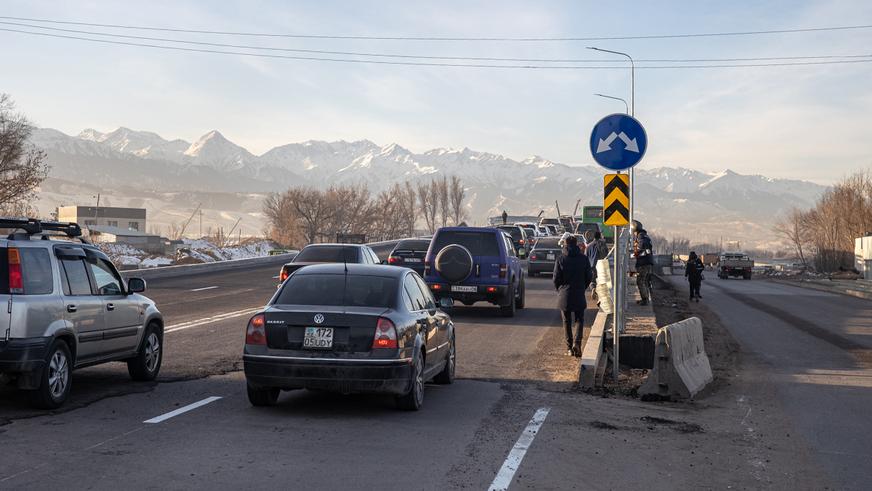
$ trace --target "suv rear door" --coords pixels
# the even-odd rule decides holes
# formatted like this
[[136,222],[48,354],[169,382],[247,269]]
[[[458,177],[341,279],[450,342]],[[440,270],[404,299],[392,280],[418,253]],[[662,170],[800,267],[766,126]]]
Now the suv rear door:
[[105,323],[102,300],[95,295],[95,291],[85,261],[85,254],[81,247],[75,246],[57,246],[54,251],[58,261],[63,293],[64,319],[72,325],[77,337],[78,343],[76,355],[76,362],[85,361],[99,357],[101,350],[101,345]]
[[491,285],[500,281],[499,273],[502,262],[502,252],[499,242],[503,236],[502,232],[496,229],[487,230],[472,230],[468,231],[450,230],[438,233],[431,246],[434,259],[442,248],[452,244],[458,244],[467,248],[473,258],[473,266],[471,274],[461,283],[465,285]]

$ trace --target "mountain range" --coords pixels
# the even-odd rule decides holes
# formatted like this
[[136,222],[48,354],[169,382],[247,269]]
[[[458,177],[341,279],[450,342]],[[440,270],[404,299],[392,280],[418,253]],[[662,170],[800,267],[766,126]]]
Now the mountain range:
[[[329,184],[365,184],[376,193],[398,182],[427,180],[445,175],[460,177],[467,191],[469,222],[482,223],[505,210],[514,215],[556,214],[555,199],[564,213],[571,212],[578,200],[583,204],[601,204],[603,169],[594,165],[570,166],[536,156],[519,161],[500,155],[467,149],[434,149],[418,154],[395,143],[383,146],[369,141],[310,141],[281,145],[258,156],[225,138],[219,131],[210,131],[194,142],[167,140],[152,132],[137,131],[122,127],[106,134],[89,128],[73,136],[48,128],[35,128],[30,141],[46,151],[51,169],[39,205],[43,213],[60,204],[90,204],[93,195],[100,191],[106,204],[149,207],[149,223],[160,226],[183,222],[197,204],[206,201],[207,224],[229,228],[238,217],[244,234],[258,234],[264,229],[259,205],[265,194],[301,185],[323,187]],[[753,246],[773,247],[772,219],[792,206],[809,207],[826,188],[807,181],[738,174],[729,170],[713,174],[680,167],[654,167],[646,163],[637,169],[635,190],[637,218],[660,235],[681,235],[707,241],[737,240]]]

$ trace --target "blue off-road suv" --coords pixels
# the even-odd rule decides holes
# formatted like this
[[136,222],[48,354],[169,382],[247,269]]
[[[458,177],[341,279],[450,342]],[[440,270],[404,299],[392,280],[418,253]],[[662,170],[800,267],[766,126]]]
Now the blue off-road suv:
[[525,279],[521,261],[517,256],[510,236],[502,230],[496,228],[446,227],[438,230],[432,240],[425,259],[424,278],[437,300],[447,298],[468,305],[481,301],[499,306],[502,316],[513,317],[517,309],[525,308]]

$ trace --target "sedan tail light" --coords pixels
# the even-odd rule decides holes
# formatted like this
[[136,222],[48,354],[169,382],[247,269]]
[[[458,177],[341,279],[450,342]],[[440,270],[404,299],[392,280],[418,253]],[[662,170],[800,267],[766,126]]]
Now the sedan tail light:
[[380,317],[377,322],[376,328],[372,345],[372,348],[398,348],[398,343],[396,327],[393,322],[386,318]]
[[284,282],[289,276],[289,273],[287,269],[286,268],[282,268],[280,275],[280,282]]
[[265,316],[262,314],[257,314],[251,318],[248,324],[245,343],[249,345],[266,345],[267,343],[265,331]]
[[388,259],[388,264],[398,264],[403,262],[403,258],[396,256],[390,256]]
[[10,293],[14,293],[23,294],[24,292],[20,255],[18,249],[14,248],[10,248],[8,251],[8,280]]
[[499,277],[502,278],[506,278],[507,274],[507,265],[505,264],[500,264],[499,267]]

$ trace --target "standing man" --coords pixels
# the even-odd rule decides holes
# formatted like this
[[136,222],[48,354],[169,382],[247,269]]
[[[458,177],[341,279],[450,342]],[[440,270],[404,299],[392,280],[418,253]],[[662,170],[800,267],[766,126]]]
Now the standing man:
[[[561,312],[565,334],[568,355],[581,357],[581,344],[583,336],[583,322],[586,305],[585,292],[591,281],[591,268],[587,257],[582,252],[578,246],[578,239],[571,235],[565,239],[565,247],[562,256],[556,261],[553,276],[553,281],[558,294],[558,308]],[[576,330],[574,338],[572,328],[574,316]]]
[[636,252],[636,261],[635,266],[637,273],[637,286],[641,295],[640,305],[647,305],[651,299],[651,294],[649,286],[651,273],[653,268],[653,247],[645,229],[640,228],[637,233]]
[[701,298],[700,291],[703,274],[705,267],[701,260],[694,251],[691,251],[686,266],[685,275],[689,282],[690,296],[690,301],[696,299],[697,304]]

